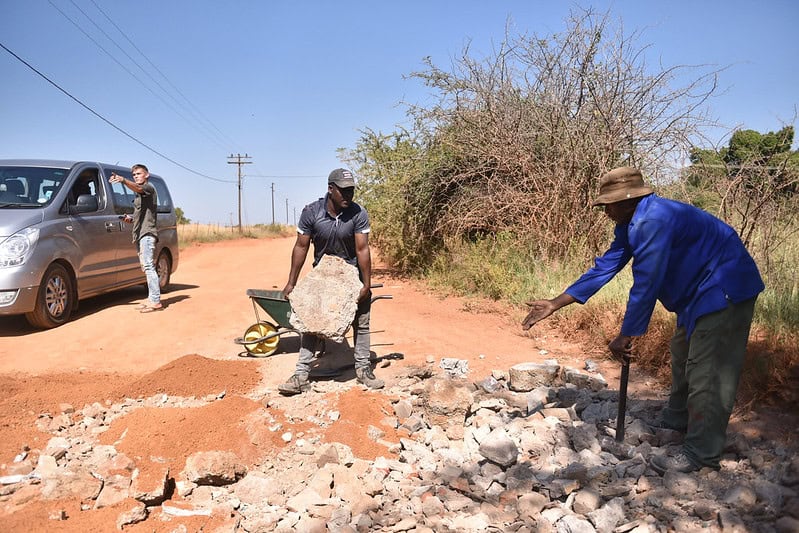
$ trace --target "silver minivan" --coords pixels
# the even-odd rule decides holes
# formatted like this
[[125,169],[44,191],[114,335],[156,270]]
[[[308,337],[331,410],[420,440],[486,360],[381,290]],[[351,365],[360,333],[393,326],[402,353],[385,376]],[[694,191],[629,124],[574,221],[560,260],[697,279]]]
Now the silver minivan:
[[[24,314],[31,326],[50,329],[68,321],[82,299],[146,282],[131,236],[131,226],[122,222],[122,215],[133,212],[134,193],[122,185],[108,183],[111,171],[132,180],[130,168],[96,162],[39,160],[0,160],[0,315]],[[167,289],[172,273],[177,269],[179,256],[176,213],[167,185],[161,177],[151,174],[150,181],[157,190],[158,205],[157,212],[158,241],[155,253],[157,269],[162,290]]]

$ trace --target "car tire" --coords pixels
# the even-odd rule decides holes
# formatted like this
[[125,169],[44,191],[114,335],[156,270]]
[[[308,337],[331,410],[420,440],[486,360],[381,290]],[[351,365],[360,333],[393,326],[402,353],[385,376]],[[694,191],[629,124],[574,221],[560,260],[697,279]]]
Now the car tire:
[[66,268],[58,263],[54,263],[48,267],[40,284],[34,310],[25,315],[28,322],[35,327],[45,329],[55,328],[67,322],[71,315],[74,308],[75,300],[74,280]]
[[165,251],[162,250],[159,255],[156,264],[156,271],[158,275],[160,291],[165,292],[168,290],[171,278],[171,260],[169,254]]

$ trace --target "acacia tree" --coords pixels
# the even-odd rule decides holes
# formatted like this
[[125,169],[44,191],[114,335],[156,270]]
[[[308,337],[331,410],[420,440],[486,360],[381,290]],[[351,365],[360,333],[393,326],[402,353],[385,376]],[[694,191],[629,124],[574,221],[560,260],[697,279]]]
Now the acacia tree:
[[741,129],[732,133],[727,146],[717,149],[695,148],[691,151],[691,165],[686,171],[684,179],[689,185],[712,192],[715,196],[719,216],[733,225],[746,245],[755,251],[760,265],[768,271],[772,267],[773,251],[799,230],[797,188],[799,184],[799,151],[791,151],[794,138],[794,126],[786,126],[776,132],[760,133],[754,130]]
[[397,208],[386,212],[390,218],[375,221],[376,226],[401,228],[407,242],[392,242],[396,246],[412,247],[411,254],[423,264],[437,245],[445,246],[450,239],[470,239],[510,232],[531,251],[543,255],[565,255],[578,237],[596,248],[605,241],[606,224],[599,224],[588,207],[602,173],[618,165],[636,165],[655,182],[672,175],[671,157],[675,150],[686,148],[696,131],[709,122],[703,106],[716,87],[716,71],[702,67],[649,65],[645,59],[646,48],[637,45],[638,34],[625,35],[620,24],[613,25],[608,17],[589,10],[572,14],[563,33],[545,36],[507,34],[503,43],[487,58],[472,58],[468,45],[447,71],[426,59],[426,69],[409,75],[427,85],[437,98],[433,105],[408,105],[408,113],[415,127],[393,146],[385,144],[390,137],[366,131],[357,146],[346,154],[371,186],[375,197],[386,193]]

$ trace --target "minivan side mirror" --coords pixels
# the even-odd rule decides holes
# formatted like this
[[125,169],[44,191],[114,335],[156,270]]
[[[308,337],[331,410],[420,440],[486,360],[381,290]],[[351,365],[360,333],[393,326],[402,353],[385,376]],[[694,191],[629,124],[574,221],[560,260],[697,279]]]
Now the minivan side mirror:
[[75,205],[71,207],[71,212],[76,213],[84,213],[96,211],[98,210],[98,204],[97,197],[90,194],[82,194],[78,196],[77,201]]

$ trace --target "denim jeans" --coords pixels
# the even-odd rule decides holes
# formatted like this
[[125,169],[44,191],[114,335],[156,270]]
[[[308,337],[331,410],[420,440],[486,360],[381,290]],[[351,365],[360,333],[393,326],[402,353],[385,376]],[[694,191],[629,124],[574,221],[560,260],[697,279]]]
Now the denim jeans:
[[156,240],[154,236],[146,235],[139,239],[137,243],[137,249],[141,266],[146,276],[149,300],[151,304],[156,305],[160,303],[160,289],[159,278],[154,263],[154,253]]
[[686,430],[683,451],[696,465],[718,468],[721,455],[725,445],[727,427],[734,404],[740,375],[744,360],[756,298],[736,304],[730,303],[726,309],[700,317],[690,339],[686,338],[685,328],[678,328],[670,343],[672,374],[672,386],[669,401],[662,414],[663,422],[672,427]]
[[[354,357],[356,369],[367,368],[371,365],[370,358],[370,326],[371,292],[358,306],[352,325],[354,336]],[[314,358],[318,337],[311,334],[302,334],[301,339],[301,344],[295,373],[307,375],[310,371],[310,366]]]

